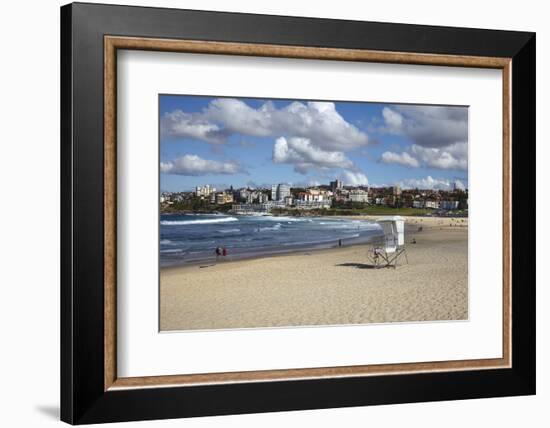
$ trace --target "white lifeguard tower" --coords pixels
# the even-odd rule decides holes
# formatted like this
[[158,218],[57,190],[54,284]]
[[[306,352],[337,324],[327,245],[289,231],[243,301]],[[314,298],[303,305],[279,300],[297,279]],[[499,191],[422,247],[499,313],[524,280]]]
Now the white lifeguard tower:
[[399,260],[404,255],[408,264],[408,260],[405,247],[405,232],[404,228],[405,220],[402,216],[389,216],[378,219],[376,222],[382,227],[384,235],[380,241],[375,242],[369,254],[369,258],[375,267],[384,267],[393,266],[395,269]]

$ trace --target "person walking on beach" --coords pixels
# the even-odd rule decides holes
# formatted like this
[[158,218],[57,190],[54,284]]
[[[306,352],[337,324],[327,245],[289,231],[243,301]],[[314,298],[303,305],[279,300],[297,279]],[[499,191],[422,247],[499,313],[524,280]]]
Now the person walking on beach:
[[223,257],[227,256],[227,250],[224,246],[222,250]]
[[216,247],[215,251],[216,257],[216,261],[218,261],[220,256],[221,256],[222,252],[221,248],[219,247],[220,246]]

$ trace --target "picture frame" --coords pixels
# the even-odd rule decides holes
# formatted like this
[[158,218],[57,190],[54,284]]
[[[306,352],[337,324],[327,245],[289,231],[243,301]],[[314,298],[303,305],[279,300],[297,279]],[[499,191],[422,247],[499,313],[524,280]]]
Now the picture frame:
[[[534,33],[213,12],[74,3],[61,7],[61,420],[77,424],[399,403],[535,394],[535,37]],[[503,77],[503,329],[503,353],[501,359],[492,359],[296,369],[127,378],[117,377],[116,211],[117,49],[169,52],[447,66],[502,69]]]

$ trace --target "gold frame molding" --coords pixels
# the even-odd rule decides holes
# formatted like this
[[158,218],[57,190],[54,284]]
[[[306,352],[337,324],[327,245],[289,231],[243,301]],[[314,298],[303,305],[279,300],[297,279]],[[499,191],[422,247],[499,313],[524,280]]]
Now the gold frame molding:
[[[104,41],[104,390],[152,387],[187,386],[210,384],[291,380],[321,378],[356,377],[360,376],[505,368],[511,367],[511,238],[511,186],[512,182],[511,153],[511,58],[427,54],[294,46],[146,38],[105,36]],[[118,49],[272,57],[388,63],[468,67],[501,69],[503,85],[503,267],[503,358],[411,363],[272,370],[121,378],[117,377],[116,356],[116,298],[116,192],[117,186],[116,151],[116,91],[117,79],[116,66]]]

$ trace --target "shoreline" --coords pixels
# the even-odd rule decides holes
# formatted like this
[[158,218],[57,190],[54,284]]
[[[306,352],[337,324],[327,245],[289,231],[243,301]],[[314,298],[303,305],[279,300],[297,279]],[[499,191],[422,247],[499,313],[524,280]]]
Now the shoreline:
[[[234,263],[267,259],[298,255],[312,255],[309,253],[321,253],[341,248],[346,248],[355,247],[363,245],[369,245],[369,242],[358,242],[342,245],[340,248],[337,244],[331,247],[319,248],[306,248],[279,252],[267,253],[255,256],[253,255],[248,256],[244,255],[241,257],[232,257],[229,255],[230,258],[224,260],[223,258],[218,261],[216,260],[205,260],[194,262],[192,261],[181,264],[177,264],[166,266],[161,266],[159,270],[164,271],[176,270],[189,267],[209,267],[220,264],[220,265]],[[202,265],[212,263],[212,265],[206,266],[201,266]]]
[[[258,214],[258,216],[286,217],[312,217],[335,218],[366,217],[371,217],[376,218],[395,215],[407,218],[461,218],[468,219],[468,215],[455,215],[441,216],[433,215],[430,213],[421,215],[419,214],[409,214],[400,212],[400,209],[395,209],[396,213],[386,212],[383,214],[366,214],[351,212],[348,214],[330,214],[315,212],[317,210],[306,211],[308,210],[301,210],[289,211],[282,213],[274,213]],[[240,214],[230,211],[200,211],[178,210],[169,210],[167,211],[159,210],[159,215],[222,215],[242,217],[253,216],[256,214]]]
[[[468,320],[468,228],[435,223],[423,226],[423,231],[406,235],[408,264],[403,259],[396,269],[373,269],[366,257],[366,246],[356,245],[265,257],[218,263],[207,268],[188,265],[160,269],[161,331],[309,326],[421,321]],[[417,244],[410,244],[412,235]]]
[[[364,245],[370,245],[372,240],[373,239],[369,239],[362,242],[352,242],[344,243],[340,247],[337,243],[331,246],[321,247],[321,245],[310,247],[305,246],[301,248],[270,252],[268,251],[258,255],[251,253],[237,255],[229,254],[225,260],[223,257],[218,260],[214,259],[206,259],[194,261],[188,261],[183,263],[163,266],[159,266],[161,271],[186,267],[199,266],[210,263],[221,264],[233,263],[243,261],[259,260],[267,258],[289,256],[310,253],[316,253],[325,251],[329,251],[340,248],[347,248]],[[375,238],[377,236],[372,236],[371,238]]]
[[[343,239],[343,245],[339,246],[337,240],[333,246],[322,246],[322,244],[310,246],[304,244],[301,248],[277,251],[273,251],[267,250],[263,253],[258,255],[250,254],[243,254],[236,256],[229,254],[227,259],[222,258],[218,260],[214,257],[208,259],[185,261],[159,267],[162,271],[194,266],[200,266],[205,264],[214,265],[219,263],[224,264],[248,260],[256,260],[289,255],[296,255],[313,252],[316,253],[334,249],[372,244],[376,236],[372,236],[361,242],[355,242]],[[467,218],[459,217],[439,217],[405,216],[406,238],[421,232],[417,229],[421,227],[426,230],[434,228],[460,228],[468,226]],[[359,216],[321,216],[318,218],[353,220],[364,220],[370,222],[374,222],[384,216],[363,215]]]

